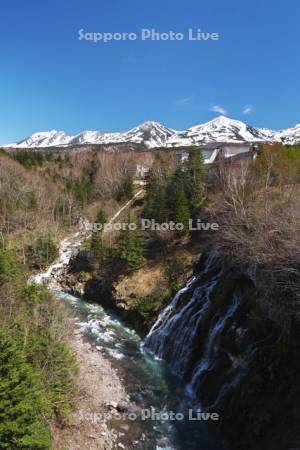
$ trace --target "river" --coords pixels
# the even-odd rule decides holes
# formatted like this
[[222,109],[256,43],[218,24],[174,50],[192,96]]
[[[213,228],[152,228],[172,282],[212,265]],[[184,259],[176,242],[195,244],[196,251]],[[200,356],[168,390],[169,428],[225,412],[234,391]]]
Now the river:
[[86,236],[79,232],[61,242],[59,258],[46,272],[35,276],[30,280],[39,283],[46,283],[57,299],[63,302],[66,308],[71,309],[75,315],[75,325],[83,339],[88,339],[91,344],[108,359],[116,370],[132,402],[138,405],[143,414],[143,421],[140,416],[136,421],[128,420],[129,427],[138,427],[139,431],[143,437],[143,442],[138,445],[132,442],[130,430],[127,434],[126,449],[159,450],[229,450],[217,430],[212,420],[190,420],[191,416],[195,419],[200,406],[197,401],[187,395],[184,387],[179,380],[168,368],[164,362],[155,358],[143,349],[143,340],[134,330],[125,324],[115,314],[99,305],[90,303],[64,292],[59,284],[58,279],[62,271],[68,264],[72,255]]

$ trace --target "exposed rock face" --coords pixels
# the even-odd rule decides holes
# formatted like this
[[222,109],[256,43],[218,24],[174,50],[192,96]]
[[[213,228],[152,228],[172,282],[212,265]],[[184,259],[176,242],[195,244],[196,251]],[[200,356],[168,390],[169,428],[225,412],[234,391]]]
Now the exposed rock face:
[[[174,371],[186,383],[188,390],[198,398],[205,409],[221,414],[223,430],[233,438],[234,449],[256,448],[284,449],[287,442],[297,442],[297,420],[292,413],[295,397],[300,397],[300,388],[294,385],[291,389],[300,365],[295,359],[299,349],[299,336],[295,336],[291,342],[287,342],[283,330],[278,323],[269,318],[259,304],[259,297],[254,281],[240,268],[230,268],[212,254],[202,259],[198,268],[199,272],[185,288],[178,292],[171,302],[162,312],[145,340],[145,346],[158,356],[166,360]],[[285,413],[281,408],[285,403]],[[288,415],[288,425],[285,423]]]
[[[66,292],[80,297],[93,302],[98,303],[118,313],[124,319],[130,323],[138,331],[144,335],[148,332],[151,325],[146,322],[144,317],[130,304],[130,300],[135,294],[128,292],[123,292],[123,298],[120,291],[125,290],[123,285],[129,277],[123,262],[116,260],[110,261],[99,270],[99,264],[96,259],[88,252],[81,251],[71,259],[67,272],[63,273],[60,282]],[[152,324],[156,318],[153,316]]]

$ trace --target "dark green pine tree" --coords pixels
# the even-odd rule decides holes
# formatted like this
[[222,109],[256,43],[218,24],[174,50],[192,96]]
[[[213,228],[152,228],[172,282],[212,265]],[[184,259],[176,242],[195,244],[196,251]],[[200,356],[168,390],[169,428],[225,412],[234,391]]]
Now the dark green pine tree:
[[103,228],[107,220],[107,218],[103,210],[101,209],[100,209],[97,215],[96,220],[97,225],[99,225],[99,229],[93,231],[91,239],[90,249],[91,248],[97,258],[103,259],[105,255],[105,245],[103,241]]
[[147,179],[146,190],[145,202],[143,214],[145,218],[149,218],[147,219],[153,218],[154,208],[155,199],[157,191],[158,185],[158,180],[156,175],[153,170],[151,170],[148,175]]
[[172,216],[173,220],[177,223],[181,223],[185,226],[181,233],[186,235],[189,231],[189,227],[190,211],[188,200],[186,196],[183,184],[179,184],[175,189],[174,193],[173,204],[173,211]]
[[130,177],[124,181],[123,188],[124,194],[124,198],[129,200],[130,199],[133,197],[134,193],[134,188],[133,179]]
[[152,219],[159,223],[165,222],[168,218],[168,210],[166,202],[166,190],[164,180],[151,170],[147,181],[145,205],[143,214],[145,218]]
[[135,224],[135,228],[130,230],[128,226],[125,230],[121,230],[117,244],[117,254],[121,260],[123,260],[130,269],[134,269],[139,267],[142,263],[144,258],[145,250],[145,240],[142,232],[135,221],[134,222],[130,216],[127,223],[131,224]]
[[168,219],[168,210],[166,202],[166,194],[165,187],[161,184],[159,184],[157,189],[156,196],[154,203],[153,218],[156,222],[161,223],[166,222]]
[[190,216],[190,211],[189,202],[186,194],[187,176],[187,172],[185,164],[182,164],[176,169],[170,182],[167,189],[167,200],[169,212],[170,219],[177,223],[181,223],[184,225],[184,229],[181,232],[181,234],[188,233],[189,228],[188,228]]
[[45,421],[48,411],[48,407],[39,384],[39,379],[16,346],[15,342],[1,331],[0,334],[0,450],[33,450],[45,450],[50,448],[51,440],[49,431]]
[[189,153],[189,158],[186,163],[186,186],[185,188],[188,200],[189,200],[192,211],[193,210],[199,209],[202,205],[205,199],[204,180],[205,169],[204,164],[204,160],[202,152],[199,148],[192,148]]
[[127,177],[123,179],[118,189],[115,197],[117,201],[122,201],[129,200],[133,197],[134,193],[134,186],[132,177],[128,176]]

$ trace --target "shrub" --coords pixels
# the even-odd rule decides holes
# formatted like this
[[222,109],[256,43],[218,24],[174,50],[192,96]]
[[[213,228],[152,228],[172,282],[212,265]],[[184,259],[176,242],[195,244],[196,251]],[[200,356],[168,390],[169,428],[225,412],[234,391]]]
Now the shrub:
[[154,296],[150,295],[145,297],[136,299],[132,299],[129,301],[130,305],[134,307],[138,313],[142,316],[147,320],[152,319],[162,307],[168,299],[168,295],[160,294],[161,295]]
[[131,177],[127,177],[127,178],[123,180],[117,190],[115,198],[118,201],[123,201],[128,200],[132,198],[134,194],[134,188],[133,181]]
[[30,168],[36,166],[42,166],[45,160],[45,154],[39,151],[25,150],[18,150],[12,154],[13,158],[26,168]]
[[37,237],[37,239],[31,244],[27,246],[26,250],[26,254],[28,261],[30,267],[39,269],[44,267],[55,260],[58,255],[58,248],[56,243],[49,233],[45,236],[41,235]]
[[23,273],[24,268],[13,251],[9,250],[2,249],[0,252],[0,286],[5,283],[11,281],[16,278]]

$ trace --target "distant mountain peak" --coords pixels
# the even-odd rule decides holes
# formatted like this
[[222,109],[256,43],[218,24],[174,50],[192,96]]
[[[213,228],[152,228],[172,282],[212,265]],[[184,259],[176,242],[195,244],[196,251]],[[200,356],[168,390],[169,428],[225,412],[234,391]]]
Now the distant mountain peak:
[[210,120],[207,124],[209,123],[222,124],[226,124],[231,123],[237,121],[233,119],[232,119],[227,116],[223,115],[220,115],[216,117],[215,118]]
[[228,143],[232,142],[241,143],[246,142],[250,143],[259,142],[280,142],[291,145],[300,144],[300,123],[294,126],[285,130],[275,131],[263,128],[255,128],[239,120],[232,119],[224,115],[221,115],[205,123],[195,126],[183,131],[178,131],[167,127],[156,121],[146,121],[126,132],[83,131],[75,136],[69,136],[63,131],[56,130],[37,132],[26,138],[14,144],[7,145],[6,147],[23,148],[69,147],[79,145],[137,144],[147,148],[172,147],[181,147],[195,145],[202,145],[210,143]]
[[142,122],[139,126],[139,127],[143,127],[150,128],[157,126],[162,126],[162,124],[156,121],[146,121]]

